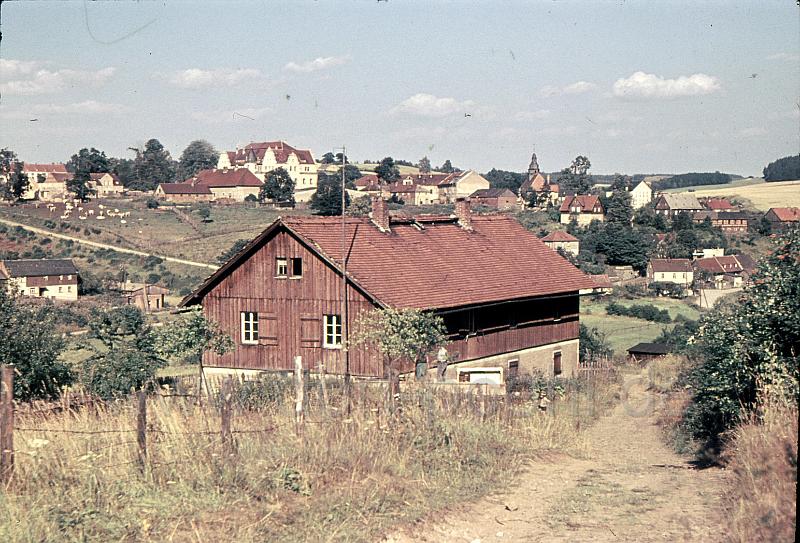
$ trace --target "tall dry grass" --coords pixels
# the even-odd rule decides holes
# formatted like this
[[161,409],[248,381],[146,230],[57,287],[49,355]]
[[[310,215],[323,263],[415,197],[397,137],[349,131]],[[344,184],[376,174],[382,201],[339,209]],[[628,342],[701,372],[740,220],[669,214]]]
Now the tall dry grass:
[[135,427],[136,409],[133,400],[58,413],[17,413],[16,470],[10,488],[0,494],[0,541],[185,541],[204,540],[269,541],[373,541],[393,525],[415,521],[430,512],[486,493],[509,481],[520,468],[540,451],[554,449],[581,454],[584,444],[581,429],[614,403],[615,379],[595,377],[569,384],[566,398],[555,401],[547,415],[538,412],[535,399],[518,398],[512,407],[505,406],[505,398],[457,394],[426,385],[404,389],[394,414],[387,412],[383,389],[361,386],[350,414],[344,414],[343,397],[332,390],[331,406],[326,409],[316,400],[309,408],[302,437],[294,434],[292,398],[283,395],[254,409],[233,410],[233,445],[227,446],[221,440],[219,410],[187,399],[152,397],[148,404],[148,457],[143,469],[138,462]]
[[774,542],[794,542],[796,530],[798,435],[798,407],[781,401],[765,401],[758,415],[752,415],[733,431],[733,438],[728,446],[726,454],[729,469],[733,472],[733,482],[728,498],[729,513],[726,540],[733,542],[769,541]]

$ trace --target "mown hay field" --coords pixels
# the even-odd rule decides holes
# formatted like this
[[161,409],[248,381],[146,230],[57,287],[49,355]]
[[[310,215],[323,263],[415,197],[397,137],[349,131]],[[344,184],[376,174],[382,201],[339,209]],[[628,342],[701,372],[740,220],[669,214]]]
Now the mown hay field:
[[759,211],[765,211],[773,207],[800,207],[800,180],[764,183],[745,185],[738,185],[734,184],[717,186],[694,191],[693,194],[698,197],[718,196],[731,198],[746,204]]

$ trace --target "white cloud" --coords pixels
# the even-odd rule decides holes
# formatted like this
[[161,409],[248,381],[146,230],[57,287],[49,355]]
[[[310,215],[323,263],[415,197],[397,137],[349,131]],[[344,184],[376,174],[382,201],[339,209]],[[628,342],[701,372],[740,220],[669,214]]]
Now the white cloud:
[[191,117],[195,120],[210,123],[216,123],[240,121],[246,122],[252,120],[257,120],[272,112],[272,108],[246,108],[218,110],[199,112],[192,112]]
[[131,111],[129,107],[120,104],[103,102],[92,100],[85,100],[85,101],[67,104],[55,104],[51,103],[41,104],[35,104],[21,108],[3,110],[1,114],[3,118],[10,119],[26,119],[43,117],[47,116],[78,115],[86,116],[93,115],[117,115],[127,113]]
[[11,95],[31,95],[57,93],[69,87],[99,86],[107,82],[115,73],[115,68],[109,67],[94,71],[64,69],[52,71],[45,69],[36,69],[38,64],[32,61],[4,60],[0,66],[3,77],[18,77],[0,84],[0,93]]
[[350,56],[332,56],[330,57],[319,57],[313,60],[299,63],[293,61],[286,64],[285,69],[296,72],[308,73],[333,67],[344,64],[349,61]]
[[780,60],[787,61],[796,62],[800,60],[800,54],[795,53],[779,52],[766,57],[766,60]]
[[596,88],[596,85],[592,83],[584,81],[578,81],[564,87],[561,91],[565,94],[581,94],[587,92]]
[[257,69],[251,68],[206,70],[197,68],[192,68],[173,73],[168,79],[169,83],[180,88],[195,89],[217,86],[234,86],[245,81],[257,79],[262,77],[262,73]]
[[719,80],[715,77],[700,73],[687,76],[681,76],[675,79],[666,79],[658,75],[637,71],[627,78],[618,79],[613,86],[613,95],[622,98],[667,99],[691,96],[707,95],[717,91],[721,88]]
[[551,97],[564,94],[574,95],[588,92],[596,88],[596,84],[581,80],[562,87],[551,85],[545,85],[540,90],[540,95],[544,97]]
[[475,105],[472,100],[459,101],[451,97],[438,97],[430,94],[422,93],[418,93],[408,98],[392,109],[392,113],[405,113],[425,117],[442,117],[458,113],[464,114],[469,112],[465,111]]
[[35,70],[40,63],[36,61],[26,61],[11,59],[6,59],[0,58],[0,78],[5,79],[9,79],[28,74]]

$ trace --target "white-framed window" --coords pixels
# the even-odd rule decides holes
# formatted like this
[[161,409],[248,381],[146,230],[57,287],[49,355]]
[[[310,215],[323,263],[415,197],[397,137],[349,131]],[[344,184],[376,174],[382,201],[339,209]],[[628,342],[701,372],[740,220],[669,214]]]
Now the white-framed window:
[[342,324],[340,315],[324,315],[323,320],[323,346],[327,348],[340,348],[342,344]]
[[241,342],[244,344],[258,344],[258,312],[241,312]]
[[288,259],[284,257],[276,257],[276,277],[288,277]]

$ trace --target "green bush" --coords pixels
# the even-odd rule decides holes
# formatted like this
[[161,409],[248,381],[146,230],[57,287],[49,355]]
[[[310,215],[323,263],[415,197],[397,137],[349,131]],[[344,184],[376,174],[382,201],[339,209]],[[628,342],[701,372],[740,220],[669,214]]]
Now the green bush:
[[606,310],[609,315],[616,315],[637,318],[653,322],[668,323],[672,321],[668,311],[665,309],[660,310],[655,306],[647,304],[634,304],[630,306],[626,306],[616,302],[612,302],[607,305]]

